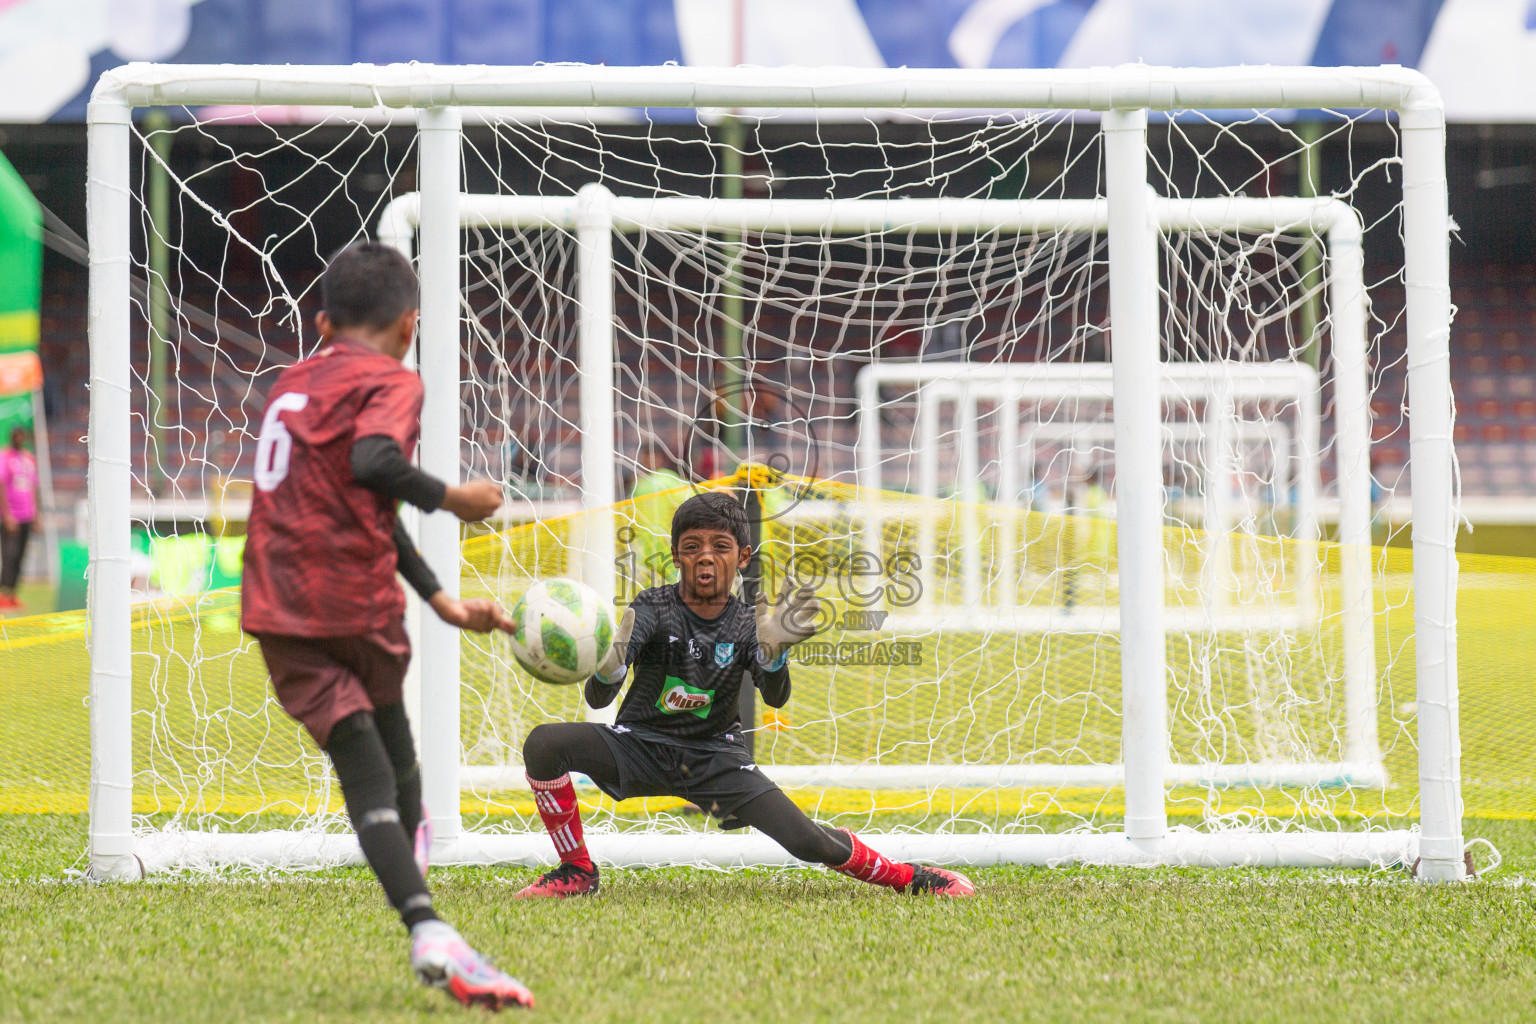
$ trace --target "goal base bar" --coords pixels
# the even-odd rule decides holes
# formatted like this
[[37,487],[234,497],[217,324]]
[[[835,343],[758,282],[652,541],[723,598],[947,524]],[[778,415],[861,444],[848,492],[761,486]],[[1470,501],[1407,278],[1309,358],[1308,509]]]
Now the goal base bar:
[[[1125,777],[1123,765],[978,765],[759,765],[774,782],[787,788],[806,787],[882,790],[930,790],[973,788],[1027,789],[1038,790],[1061,788],[1108,789],[1123,786]],[[1167,765],[1165,776],[1166,785],[1218,788],[1252,787],[1257,788],[1306,787],[1384,789],[1388,780],[1384,766],[1379,762],[1342,762]],[[475,793],[530,790],[522,766],[465,765],[460,768],[461,789]]]
[[[1323,832],[1268,833],[1235,830],[1212,834],[1177,829],[1159,840],[1134,840],[1119,832],[1055,834],[969,834],[861,833],[868,845],[893,859],[965,867],[1011,864],[1051,867],[1077,865],[1145,867],[1384,868],[1411,865],[1420,856],[1417,831]],[[353,835],[271,831],[255,833],[165,832],[139,835],[134,848],[144,874],[228,869],[297,870],[363,864],[362,853]],[[805,867],[770,839],[758,835],[606,833],[586,837],[593,858],[603,867],[646,868],[673,866],[710,868]],[[555,864],[554,848],[545,834],[469,833],[433,843],[434,865],[518,865],[532,868]]]

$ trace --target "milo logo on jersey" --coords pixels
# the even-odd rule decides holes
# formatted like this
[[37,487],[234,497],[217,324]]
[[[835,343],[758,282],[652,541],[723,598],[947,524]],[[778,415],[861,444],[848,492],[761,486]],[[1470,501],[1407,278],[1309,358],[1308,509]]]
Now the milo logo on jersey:
[[715,691],[701,689],[690,686],[677,677],[667,676],[662,691],[656,702],[656,706],[665,714],[692,714],[702,719],[707,718],[713,703]]

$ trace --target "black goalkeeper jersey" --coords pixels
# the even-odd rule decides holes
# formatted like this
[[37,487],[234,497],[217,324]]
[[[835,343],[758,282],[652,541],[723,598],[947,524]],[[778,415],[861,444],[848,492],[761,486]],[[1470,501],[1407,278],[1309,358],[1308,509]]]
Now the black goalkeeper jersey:
[[[678,583],[641,591],[632,604],[636,619],[623,662],[633,668],[633,677],[617,716],[617,724],[642,727],[657,734],[691,742],[711,740],[740,729],[738,701],[744,673],[749,673],[769,706],[781,707],[789,696],[789,672],[785,666],[770,671],[759,662],[754,612],[733,594],[718,617],[706,620],[689,609],[680,598]],[[608,705],[619,687],[605,685],[595,678],[587,686],[588,702],[597,708]]]

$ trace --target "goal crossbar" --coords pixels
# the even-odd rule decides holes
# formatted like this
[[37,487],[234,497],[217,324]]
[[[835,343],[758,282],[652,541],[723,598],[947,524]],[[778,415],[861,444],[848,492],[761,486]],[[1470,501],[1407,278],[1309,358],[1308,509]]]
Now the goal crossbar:
[[[617,196],[600,184],[588,184],[577,195],[555,196],[463,193],[459,198],[459,224],[463,228],[549,227],[574,231],[584,222],[581,210],[601,197],[613,230],[624,232],[661,231],[814,232],[839,235],[954,232],[1016,234],[1047,232],[1107,232],[1110,206],[1104,199],[979,199],[969,198],[831,199],[727,199],[692,197],[641,198]],[[1151,205],[1159,226],[1165,231],[1301,232],[1327,238],[1332,245],[1360,244],[1361,225],[1358,213],[1344,201],[1330,197],[1221,197],[1198,199],[1168,199],[1152,193]],[[378,220],[380,240],[410,239],[421,221],[421,194],[413,191],[393,198]]]
[[102,73],[91,101],[121,107],[229,105],[278,105],[366,109],[598,107],[753,108],[772,107],[903,110],[1027,110],[1366,109],[1396,111],[1418,128],[1444,127],[1443,103],[1436,87],[1421,73],[1405,67],[1281,67],[1167,68],[1139,64],[1079,69],[893,69],[554,65],[530,66],[449,66],[418,64],[325,66],[152,64],[132,63]]

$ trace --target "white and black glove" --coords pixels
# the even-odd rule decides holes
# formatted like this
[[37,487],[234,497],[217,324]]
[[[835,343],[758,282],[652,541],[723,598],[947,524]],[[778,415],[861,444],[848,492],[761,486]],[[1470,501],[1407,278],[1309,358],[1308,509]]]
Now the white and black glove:
[[765,595],[759,590],[755,603],[755,617],[758,645],[758,656],[762,665],[771,670],[776,670],[784,665],[790,647],[816,634],[820,603],[814,595],[814,587],[807,583],[797,583],[787,576],[777,602],[770,606]]

